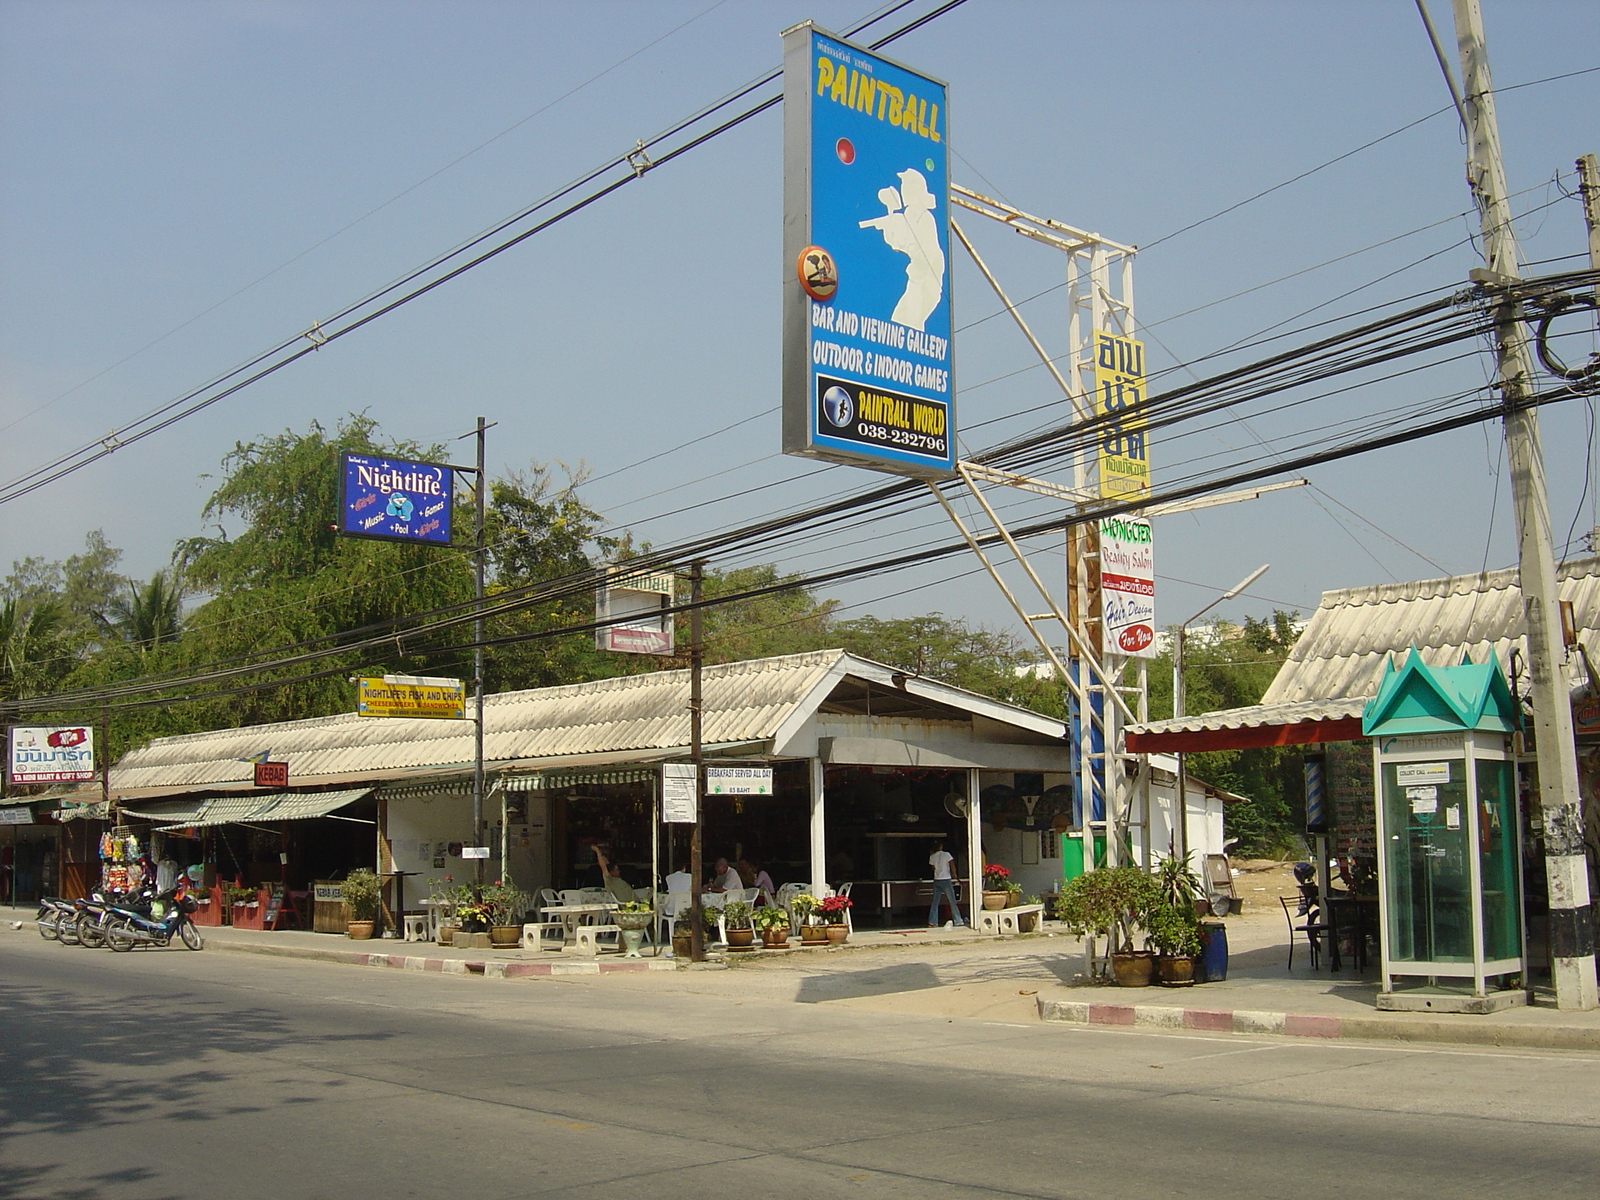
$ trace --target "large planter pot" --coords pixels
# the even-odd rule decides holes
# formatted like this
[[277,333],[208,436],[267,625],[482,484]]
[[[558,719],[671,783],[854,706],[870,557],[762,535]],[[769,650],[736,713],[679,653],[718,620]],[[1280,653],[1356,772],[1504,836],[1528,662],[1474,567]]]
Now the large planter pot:
[[675,934],[672,939],[672,944],[675,957],[682,959],[689,959],[692,953],[692,942],[690,934]]
[[1145,987],[1151,984],[1156,961],[1155,955],[1143,952],[1113,953],[1111,957],[1112,975],[1117,986],[1128,987]]
[[754,930],[749,928],[743,929],[728,929],[726,933],[729,950],[746,950],[753,949],[754,943]]
[[441,925],[438,931],[437,938],[437,944],[441,946],[452,946],[454,935],[458,927],[453,925]]
[[813,925],[803,925],[800,930],[803,945],[819,945],[826,944],[828,940],[825,926]]
[[825,927],[825,931],[827,942],[832,945],[838,945],[846,942],[849,934],[849,927],[843,924],[831,924]]
[[368,940],[373,937],[375,921],[352,921],[347,924],[347,936],[354,940]]
[[997,911],[1008,907],[1011,892],[1005,891],[983,891],[982,896],[982,908],[987,911]]
[[1193,957],[1184,955],[1178,956],[1161,955],[1156,960],[1157,975],[1162,985],[1175,987],[1192,986],[1195,981],[1195,961]]
[[763,947],[767,949],[786,949],[788,942],[788,931],[780,927],[762,930]]
[[505,949],[514,948],[521,944],[521,926],[497,926],[490,929],[492,947]]
[[1038,930],[1040,913],[1024,913],[1018,915],[1018,932],[1023,933],[1032,933]]

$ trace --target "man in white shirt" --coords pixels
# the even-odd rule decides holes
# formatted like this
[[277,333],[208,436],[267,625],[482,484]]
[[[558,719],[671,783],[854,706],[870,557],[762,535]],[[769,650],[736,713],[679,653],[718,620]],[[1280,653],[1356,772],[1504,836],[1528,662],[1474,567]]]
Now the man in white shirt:
[[712,892],[743,892],[745,885],[737,870],[724,858],[717,858],[714,867],[715,875],[708,890]]
[[954,858],[945,848],[945,843],[941,841],[936,844],[934,852],[930,855],[929,862],[933,870],[934,893],[927,924],[931,928],[939,926],[938,916],[941,899],[949,904],[955,927],[963,927],[965,923],[956,895],[952,870]]

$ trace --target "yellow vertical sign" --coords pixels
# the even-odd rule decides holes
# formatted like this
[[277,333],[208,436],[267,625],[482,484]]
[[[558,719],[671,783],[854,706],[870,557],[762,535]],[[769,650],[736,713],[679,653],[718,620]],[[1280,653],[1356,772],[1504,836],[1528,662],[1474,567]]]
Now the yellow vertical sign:
[[1122,499],[1141,496],[1150,490],[1150,477],[1146,431],[1144,347],[1141,341],[1096,330],[1094,367],[1095,389],[1095,412],[1103,421],[1098,460],[1099,489],[1101,498]]

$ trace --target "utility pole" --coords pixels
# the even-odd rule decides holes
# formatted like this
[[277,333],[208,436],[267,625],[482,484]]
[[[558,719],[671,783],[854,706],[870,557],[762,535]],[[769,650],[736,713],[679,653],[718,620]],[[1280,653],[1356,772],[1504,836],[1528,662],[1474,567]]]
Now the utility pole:
[[1497,374],[1505,408],[1504,425],[1517,526],[1520,585],[1525,613],[1549,904],[1549,944],[1557,1008],[1568,1010],[1592,1010],[1598,1004],[1594,939],[1570,698],[1560,669],[1565,653],[1558,607],[1558,583],[1553,551],[1537,410],[1526,406],[1532,390],[1532,364],[1520,305],[1512,289],[1518,281],[1517,250],[1502,159],[1479,0],[1452,0],[1460,59],[1464,115],[1467,121],[1467,178],[1481,215],[1485,270],[1473,273],[1488,286],[1502,290],[1497,312]]
[[[482,614],[485,589],[486,450],[486,419],[479,415],[476,425],[476,467],[474,549],[474,595],[477,614],[474,621],[473,690],[475,711],[474,734],[473,814],[473,836],[475,848],[485,845],[484,830],[484,618]],[[486,862],[478,857],[475,861],[474,898],[481,899]],[[506,869],[502,856],[502,878]]]
[[[1576,160],[1579,183],[1580,196],[1583,207],[1588,237],[1588,250],[1591,269],[1600,270],[1600,163],[1595,154],[1589,153]],[[1596,281],[1595,289],[1596,301],[1600,305],[1600,281]]]
[[703,707],[702,678],[704,653],[702,611],[704,560],[697,560],[691,565],[690,662],[690,741],[691,759],[695,772],[695,821],[691,831],[691,961],[705,962],[702,890],[702,810],[705,794],[705,772],[703,752]]

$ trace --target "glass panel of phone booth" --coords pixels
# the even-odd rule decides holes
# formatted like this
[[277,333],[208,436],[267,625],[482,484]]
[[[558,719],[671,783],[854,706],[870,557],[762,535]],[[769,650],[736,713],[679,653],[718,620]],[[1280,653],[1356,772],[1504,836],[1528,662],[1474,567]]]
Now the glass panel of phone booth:
[[[1468,789],[1464,759],[1453,759],[1424,764],[1382,764],[1389,902],[1387,914],[1391,962],[1472,963],[1473,954],[1471,887],[1468,836]],[[1408,782],[1401,782],[1397,772],[1408,769]],[[1413,769],[1420,765],[1434,767],[1431,774]],[[1419,777],[1430,781],[1410,782]]]
[[1483,899],[1484,955],[1486,962],[1520,957],[1522,951],[1516,833],[1512,766],[1511,762],[1480,759],[1475,761],[1479,823],[1480,883]]

